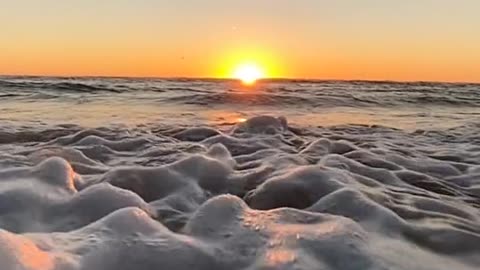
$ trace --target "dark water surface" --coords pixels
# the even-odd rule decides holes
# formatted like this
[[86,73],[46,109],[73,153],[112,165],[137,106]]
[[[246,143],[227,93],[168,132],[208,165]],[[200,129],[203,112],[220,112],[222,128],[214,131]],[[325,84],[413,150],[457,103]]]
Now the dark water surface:
[[87,126],[95,126],[119,123],[130,125],[173,122],[184,125],[204,123],[209,124],[224,124],[235,123],[240,119],[262,114],[285,115],[292,124],[306,126],[352,124],[383,125],[411,130],[420,129],[438,129],[454,127],[476,122],[480,119],[480,85],[474,84],[370,82],[354,81],[262,81],[251,87],[246,87],[235,81],[217,80],[102,78],[55,78],[33,77],[0,77],[0,121],[29,122],[38,122],[52,124],[72,123]]

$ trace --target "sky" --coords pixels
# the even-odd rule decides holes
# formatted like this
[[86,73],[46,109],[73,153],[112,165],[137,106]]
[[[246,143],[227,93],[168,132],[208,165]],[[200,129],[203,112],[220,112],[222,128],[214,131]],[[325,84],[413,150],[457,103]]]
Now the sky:
[[348,79],[418,81],[445,81],[480,82],[480,0],[222,0],[41,0],[0,0],[0,74],[80,76],[226,77],[232,76],[237,66],[247,62],[260,66],[268,77],[322,79]]

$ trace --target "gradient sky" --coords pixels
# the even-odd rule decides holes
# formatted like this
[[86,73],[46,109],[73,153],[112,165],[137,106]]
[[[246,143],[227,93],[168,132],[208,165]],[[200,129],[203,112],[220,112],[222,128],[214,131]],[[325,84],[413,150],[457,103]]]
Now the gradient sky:
[[243,61],[256,61],[266,69],[268,75],[276,77],[333,79],[433,80],[442,81],[480,81],[480,0],[237,0],[41,0],[0,0],[0,74],[141,76],[208,77],[225,77],[230,75],[233,67]]

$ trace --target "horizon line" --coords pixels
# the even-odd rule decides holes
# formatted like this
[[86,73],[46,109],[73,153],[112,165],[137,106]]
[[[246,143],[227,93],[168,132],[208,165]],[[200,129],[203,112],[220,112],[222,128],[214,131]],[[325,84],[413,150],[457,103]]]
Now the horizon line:
[[[124,76],[114,75],[52,75],[12,74],[0,74],[0,77],[15,77],[38,78],[66,78],[64,79],[73,78],[101,78],[108,79],[106,78],[119,79],[149,79],[172,80],[205,80],[218,81],[238,81],[240,79],[224,77],[180,76],[132,76],[128,75]],[[335,81],[340,82],[355,82],[388,83],[436,83],[459,84],[472,84],[476,85],[480,84],[480,81],[454,81],[444,80],[446,81],[438,80],[439,81],[431,80],[403,80],[381,79],[350,79],[316,78],[285,77],[267,77],[256,80],[259,81],[298,81],[321,82],[331,82]]]

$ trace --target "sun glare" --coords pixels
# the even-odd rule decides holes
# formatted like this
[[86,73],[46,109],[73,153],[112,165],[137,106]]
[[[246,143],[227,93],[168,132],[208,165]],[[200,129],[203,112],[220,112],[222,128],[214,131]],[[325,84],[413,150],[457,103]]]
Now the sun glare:
[[254,64],[242,64],[244,65],[240,65],[235,69],[234,74],[234,78],[239,80],[243,83],[247,85],[251,85],[255,83],[257,80],[262,79],[265,75],[264,76],[264,71],[258,65]]

